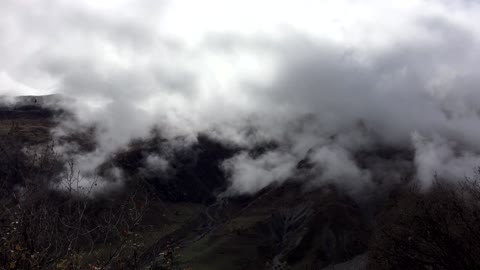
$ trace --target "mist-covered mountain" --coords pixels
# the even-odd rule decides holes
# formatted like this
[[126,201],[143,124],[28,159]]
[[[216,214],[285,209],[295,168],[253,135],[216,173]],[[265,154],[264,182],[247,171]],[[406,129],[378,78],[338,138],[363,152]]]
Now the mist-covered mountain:
[[[251,158],[262,157],[282,147],[274,141],[248,146],[229,143],[207,134],[201,134],[194,139],[182,137],[168,138],[163,135],[161,130],[155,129],[146,137],[134,140],[108,157],[97,170],[101,187],[88,190],[88,200],[92,205],[89,215],[98,216],[107,205],[121,203],[125,196],[135,190],[135,200],[147,198],[142,204],[148,205],[139,223],[131,232],[141,238],[142,246],[131,253],[122,254],[121,261],[133,263],[137,269],[383,269],[383,260],[400,263],[383,253],[382,242],[391,240],[381,231],[393,224],[399,229],[412,212],[403,213],[403,207],[408,210],[413,200],[418,203],[418,219],[428,223],[429,213],[421,213],[426,205],[438,205],[438,198],[448,205],[455,197],[449,193],[439,198],[442,191],[414,192],[415,158],[414,149],[379,146],[355,153],[353,160],[361,167],[369,170],[374,187],[360,192],[341,185],[336,181],[323,185],[312,185],[309,180],[322,173],[311,160],[311,151],[296,164],[294,176],[281,182],[273,182],[253,193],[232,193],[231,171],[225,167],[226,162],[242,153]],[[89,127],[81,134],[59,134],[54,131],[65,118],[75,121],[70,113],[61,113],[66,109],[35,103],[43,97],[28,97],[19,104],[4,106],[7,112],[0,121],[2,129],[10,131],[2,133],[2,152],[21,155],[14,165],[21,169],[34,152],[21,150],[48,145],[56,159],[48,162],[50,170],[35,174],[35,178],[47,191],[61,194],[68,190],[63,184],[69,176],[63,172],[71,170],[74,176],[79,169],[63,158],[94,153],[98,147],[95,141],[96,127]],[[32,179],[27,175],[9,174],[9,162],[0,167],[3,181],[9,180],[11,189],[18,190]],[[415,231],[413,226],[407,237],[429,237],[430,232]],[[430,223],[429,227],[432,231],[442,224]],[[94,242],[93,250],[103,248]],[[411,245],[413,252],[424,252]],[[405,262],[413,267],[419,262]],[[52,200],[65,200],[55,195]],[[49,130],[40,138],[37,134]],[[396,237],[397,231],[392,229],[391,233]]]
[[480,2],[461,0],[435,1],[409,0],[392,2],[377,0],[294,1],[252,0],[165,0],[81,1],[51,0],[45,3],[22,0],[0,1],[0,204],[0,268],[37,270],[130,269],[480,269],[479,197],[480,133],[480,27]]

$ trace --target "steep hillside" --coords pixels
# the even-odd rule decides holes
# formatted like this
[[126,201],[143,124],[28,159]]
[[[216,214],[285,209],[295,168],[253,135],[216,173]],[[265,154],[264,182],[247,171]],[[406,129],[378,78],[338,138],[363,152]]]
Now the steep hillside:
[[[4,207],[0,215],[0,231],[9,237],[1,238],[0,266],[15,266],[9,269],[135,269],[209,269],[299,269],[421,269],[426,265],[436,266],[429,269],[475,269],[480,263],[473,259],[480,253],[477,228],[480,206],[475,199],[480,198],[479,180],[469,179],[462,185],[443,185],[440,181],[429,191],[419,190],[409,181],[413,176],[413,153],[408,149],[378,147],[358,153],[355,158],[361,166],[371,168],[374,190],[355,196],[340,185],[306,186],[303,178],[314,177],[308,155],[296,165],[299,176],[283,183],[268,185],[259,192],[249,195],[225,196],[231,182],[222,165],[224,161],[241,152],[255,157],[279,147],[271,141],[249,148],[231,145],[204,134],[187,142],[186,138],[165,139],[157,129],[149,137],[137,139],[111,155],[98,169],[98,175],[109,181],[108,171],[114,168],[122,171],[120,188],[85,195],[74,188],[79,176],[73,163],[56,154],[50,143],[66,144],[79,154],[88,154],[96,151],[95,137],[96,127],[89,127],[79,133],[67,134],[52,141],[50,130],[58,124],[57,120],[68,115],[63,110],[43,104],[29,97],[24,101],[14,104],[4,103],[0,110],[0,149],[4,158],[0,160],[0,199]],[[48,258],[52,261],[28,259],[34,256]],[[72,242],[63,242],[70,237],[77,247],[72,251]],[[452,256],[445,259],[445,251]]]
[[50,96],[28,96],[18,97],[14,99],[8,99],[5,97],[0,97],[0,136],[5,135],[9,132],[16,132],[18,139],[25,143],[33,144],[45,142],[50,139],[49,134],[51,128],[55,126],[55,117],[60,116],[64,111],[53,105],[59,102],[60,97],[53,95]]
[[[217,197],[229,185],[219,164],[240,150],[203,135],[194,144],[178,149],[169,149],[168,142],[154,135],[151,139],[136,141],[113,157],[112,162],[104,165],[121,167],[128,179],[126,190],[142,182],[146,183],[154,195],[139,232],[145,240],[145,248],[137,260],[144,267],[154,268],[165,263],[165,254],[170,250],[175,253],[176,263],[180,268],[205,269],[277,269],[282,265],[289,265],[296,269],[327,266],[348,261],[365,252],[370,229],[367,220],[359,206],[355,202],[332,187],[306,191],[297,183],[281,186],[272,186],[253,196],[229,197]],[[39,101],[43,98],[27,97],[13,105],[4,103],[0,111],[0,124],[3,137],[14,132],[22,144],[41,144],[49,141],[49,130],[56,125],[55,116],[59,116],[61,112]],[[168,152],[170,167],[169,172],[149,171],[144,162],[152,155],[161,155]],[[265,146],[260,146],[251,151],[253,155],[265,151]],[[75,142],[82,138],[89,140],[84,136],[77,136]]]

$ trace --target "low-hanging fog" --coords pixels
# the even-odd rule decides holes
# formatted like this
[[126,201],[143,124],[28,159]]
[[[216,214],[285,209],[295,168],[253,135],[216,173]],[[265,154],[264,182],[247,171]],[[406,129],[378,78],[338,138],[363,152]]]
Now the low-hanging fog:
[[[66,132],[91,125],[97,125],[95,152],[72,155],[79,170],[88,178],[113,153],[134,139],[148,136],[154,126],[172,141],[172,147],[183,147],[173,138],[184,137],[183,144],[194,142],[199,132],[245,150],[220,164],[229,177],[230,187],[226,194],[253,193],[273,183],[280,183],[304,174],[307,187],[333,183],[355,192],[375,187],[375,175],[388,172],[385,181],[398,182],[395,172],[406,167],[403,160],[363,162],[361,153],[381,148],[404,149],[413,153],[411,161],[417,181],[426,189],[437,176],[453,181],[470,176],[480,164],[480,58],[480,3],[464,0],[422,1],[339,0],[331,1],[230,1],[218,0],[196,1],[125,1],[47,1],[3,0],[0,8],[0,95],[14,95],[59,93],[68,98],[65,106],[76,114],[77,122],[63,122],[53,133],[58,136]],[[152,155],[144,165],[157,173],[167,173],[168,155]],[[263,142],[275,142],[277,146],[259,155],[248,154],[249,147]],[[310,163],[309,173],[301,172],[297,166],[302,161]],[[111,175],[121,183],[122,170],[114,170]],[[59,153],[69,154],[68,145],[58,146]]]

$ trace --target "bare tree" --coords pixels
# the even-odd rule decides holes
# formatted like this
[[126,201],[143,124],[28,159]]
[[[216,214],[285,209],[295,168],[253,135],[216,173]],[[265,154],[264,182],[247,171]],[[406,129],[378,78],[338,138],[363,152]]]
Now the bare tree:
[[468,179],[458,184],[448,184],[438,180],[432,189],[427,192],[421,192],[416,188],[411,188],[397,194],[390,206],[378,216],[374,235],[370,244],[369,269],[480,269],[480,213],[480,187],[478,178]]
[[27,146],[17,141],[15,134],[15,126],[13,126],[11,132],[0,140],[0,150],[5,158],[0,161],[0,210],[0,268],[5,269],[97,269],[136,269],[136,255],[142,247],[141,222],[150,200],[149,194],[141,184],[110,198],[96,198],[92,193],[98,181],[94,179],[87,186],[71,161],[64,162],[54,153],[52,143],[41,145]]

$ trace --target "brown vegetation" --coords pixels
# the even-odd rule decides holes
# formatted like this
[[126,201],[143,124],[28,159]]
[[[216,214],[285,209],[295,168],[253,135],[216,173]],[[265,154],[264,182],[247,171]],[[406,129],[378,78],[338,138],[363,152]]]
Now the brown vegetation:
[[140,184],[132,187],[124,193],[115,195],[109,198],[91,198],[91,191],[97,182],[91,181],[87,186],[79,184],[81,179],[75,168],[73,163],[60,160],[55,154],[51,144],[36,145],[27,147],[18,142],[16,135],[17,130],[13,128],[0,140],[0,151],[3,158],[0,161],[0,269],[135,269],[138,251],[143,248],[140,225],[149,203],[149,195],[146,189]]
[[376,219],[375,231],[370,243],[369,257],[370,269],[480,269],[480,207],[480,183],[478,179],[467,179],[459,184],[449,184],[439,181],[428,191],[422,192],[417,188],[413,187],[395,194],[391,204]]

